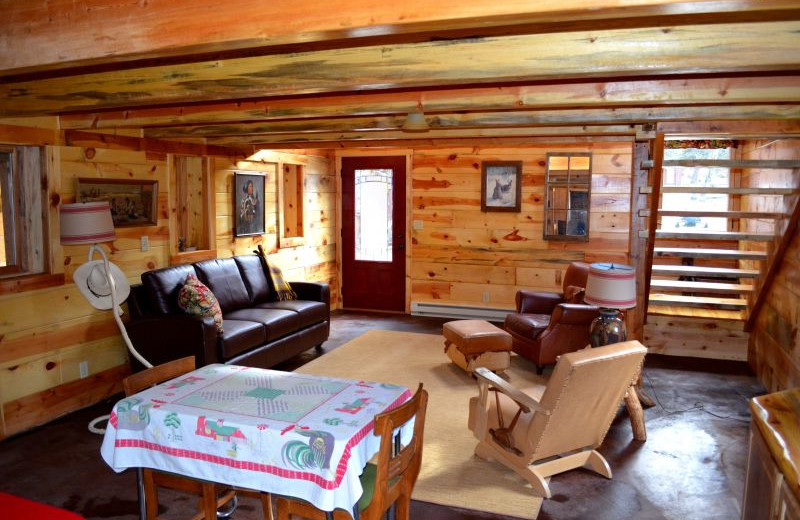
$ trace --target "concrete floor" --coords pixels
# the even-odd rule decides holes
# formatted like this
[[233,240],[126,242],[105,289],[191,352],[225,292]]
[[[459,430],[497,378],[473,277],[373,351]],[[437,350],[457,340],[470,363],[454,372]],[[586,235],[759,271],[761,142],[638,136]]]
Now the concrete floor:
[[[614,478],[609,480],[579,469],[552,478],[553,498],[544,501],[539,520],[611,519],[727,520],[739,518],[747,452],[748,399],[765,391],[745,364],[650,355],[645,362],[644,387],[658,403],[645,411],[648,434],[647,443],[633,441],[627,415],[623,407],[599,450],[608,459]],[[134,519],[137,511],[134,471],[114,474],[99,457],[101,437],[87,432],[86,425],[91,418],[109,411],[115,399],[72,414],[37,429],[0,442],[0,490],[68,509],[92,519],[116,518]],[[371,328],[439,334],[443,319],[336,311],[330,337],[322,352],[330,351]],[[416,502],[412,504],[412,518],[431,520],[465,520],[499,518],[485,513]],[[164,518],[184,518],[192,503],[188,497],[167,491],[161,494],[161,512]],[[234,519],[260,519],[255,503],[245,498]],[[290,370],[321,354],[313,349],[276,368]]]

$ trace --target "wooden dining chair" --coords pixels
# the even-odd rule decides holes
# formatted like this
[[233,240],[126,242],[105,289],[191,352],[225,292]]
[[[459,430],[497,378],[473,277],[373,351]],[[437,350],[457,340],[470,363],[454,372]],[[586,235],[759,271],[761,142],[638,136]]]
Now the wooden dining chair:
[[[156,520],[158,508],[158,487],[166,488],[194,494],[200,497],[197,514],[193,515],[192,520],[216,520],[218,508],[235,500],[236,493],[259,496],[265,520],[273,520],[270,494],[246,490],[238,490],[228,487],[223,490],[221,486],[215,483],[143,467],[142,474],[147,520]],[[123,387],[126,397],[155,385],[193,371],[196,367],[195,358],[190,356],[165,363],[131,375],[123,379]]]
[[[394,409],[377,415],[374,421],[374,435],[380,436],[380,445],[377,457],[367,464],[360,478],[364,492],[357,505],[360,520],[378,520],[396,503],[396,520],[408,520],[411,494],[420,470],[422,457],[424,426],[428,395],[421,382],[415,394],[409,401]],[[277,500],[278,520],[289,520],[292,515],[314,520],[325,520],[333,515],[334,520],[344,520],[352,518],[352,512],[337,509],[330,516],[306,501],[280,496]],[[400,444],[399,428],[415,417],[412,439],[404,446]]]

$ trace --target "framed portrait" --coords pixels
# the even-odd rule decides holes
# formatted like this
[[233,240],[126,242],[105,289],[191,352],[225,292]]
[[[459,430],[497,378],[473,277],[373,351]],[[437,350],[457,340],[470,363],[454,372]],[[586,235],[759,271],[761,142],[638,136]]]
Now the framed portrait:
[[236,172],[234,176],[234,193],[235,237],[255,235],[265,234],[265,215],[264,196],[266,177],[265,175],[251,172],[245,173]]
[[519,212],[521,208],[521,189],[522,161],[486,161],[482,163],[481,184],[481,210],[485,212],[492,211]]
[[149,226],[157,224],[157,181],[150,180],[115,179],[105,178],[77,178],[76,202],[107,201],[110,205],[114,227]]

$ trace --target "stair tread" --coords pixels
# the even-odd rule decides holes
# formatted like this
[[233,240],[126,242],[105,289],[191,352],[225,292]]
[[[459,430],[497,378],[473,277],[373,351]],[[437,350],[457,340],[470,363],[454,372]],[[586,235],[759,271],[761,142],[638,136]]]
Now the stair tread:
[[764,260],[767,256],[766,252],[758,251],[748,251],[728,249],[696,248],[657,247],[656,247],[654,247],[654,256],[677,256],[701,258],[720,258],[743,259]]
[[723,308],[744,309],[747,307],[747,301],[742,299],[730,298],[691,296],[652,293],[649,297],[649,303],[653,305],[678,305],[701,306],[718,306]]
[[712,240],[741,240],[764,241],[769,241],[773,239],[775,235],[763,233],[752,233],[725,231],[678,231],[656,230],[656,239],[672,238],[689,239]]
[[672,274],[682,276],[719,277],[732,278],[754,278],[760,275],[759,270],[747,269],[709,267],[662,265],[652,265],[652,273],[660,275],[667,275]]
[[682,281],[668,280],[651,280],[651,288],[681,290],[690,291],[707,292],[744,293],[753,291],[753,286],[751,285],[711,282]]
[[724,211],[702,210],[688,211],[690,210],[671,210],[659,209],[658,214],[662,216],[675,216],[679,217],[683,216],[692,217],[742,218],[752,218],[775,219],[787,218],[787,214],[779,212],[738,211]]
[[746,317],[744,310],[734,310],[675,305],[662,304],[660,305],[654,305],[648,308],[648,315],[673,316],[699,318],[705,318],[717,320],[744,321]]

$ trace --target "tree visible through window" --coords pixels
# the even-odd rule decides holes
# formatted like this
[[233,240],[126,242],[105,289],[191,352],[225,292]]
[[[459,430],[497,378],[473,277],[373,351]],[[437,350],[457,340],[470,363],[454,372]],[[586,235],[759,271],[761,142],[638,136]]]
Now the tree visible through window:
[[[730,169],[725,167],[705,166],[664,166],[663,171],[663,187],[730,188]],[[729,207],[729,198],[727,194],[717,193],[663,193],[662,198],[662,210],[705,211],[727,211]],[[661,229],[675,229],[721,231],[727,231],[727,219],[722,217],[690,216],[663,216]],[[731,158],[731,148],[667,148],[664,152],[664,161],[685,160],[726,160]]]

